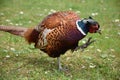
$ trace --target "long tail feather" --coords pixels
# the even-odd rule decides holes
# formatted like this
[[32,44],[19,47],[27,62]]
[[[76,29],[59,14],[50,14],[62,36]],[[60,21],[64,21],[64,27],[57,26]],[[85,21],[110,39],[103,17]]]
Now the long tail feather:
[[20,27],[10,26],[4,26],[0,25],[0,31],[3,31],[8,32],[15,35],[23,37],[25,32],[29,29],[27,28]]

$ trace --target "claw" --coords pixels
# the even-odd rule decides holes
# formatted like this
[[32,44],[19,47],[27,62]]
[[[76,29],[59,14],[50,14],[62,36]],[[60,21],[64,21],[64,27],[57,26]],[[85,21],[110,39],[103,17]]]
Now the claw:
[[84,49],[88,47],[88,46],[92,43],[96,41],[94,40],[91,41],[92,37],[90,37],[86,43],[82,45],[75,48],[74,51],[77,51],[78,49],[82,49],[83,52],[84,50]]
[[85,44],[88,45],[89,45],[94,42],[96,41],[94,40],[91,41],[92,37],[91,36]]
[[91,37],[90,37],[87,42],[91,42],[89,41],[93,38]]

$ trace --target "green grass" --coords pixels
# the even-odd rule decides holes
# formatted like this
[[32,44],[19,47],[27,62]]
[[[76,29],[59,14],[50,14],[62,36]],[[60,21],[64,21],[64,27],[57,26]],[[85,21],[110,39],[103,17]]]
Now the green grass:
[[[96,38],[96,42],[90,46],[83,52],[79,50],[73,53],[70,52],[72,51],[67,51],[65,55],[61,56],[62,60],[61,61],[63,66],[68,68],[70,70],[63,72],[61,72],[57,70],[57,66],[56,59],[51,58],[37,49],[34,49],[33,44],[32,45],[28,45],[26,41],[20,37],[15,36],[4,32],[0,32],[0,80],[120,80],[120,7],[120,1],[118,0],[64,0],[0,0],[0,25],[13,25],[27,27],[33,27],[39,24],[39,23],[45,16],[54,11],[59,11],[72,10],[78,13],[81,18],[83,18],[93,15],[91,14],[97,13],[97,15],[92,17],[94,17],[100,23],[102,31],[102,35],[96,34],[88,34],[88,36],[84,39],[82,40],[86,40],[89,36],[92,36],[94,40]],[[82,44],[82,41],[79,43]]]

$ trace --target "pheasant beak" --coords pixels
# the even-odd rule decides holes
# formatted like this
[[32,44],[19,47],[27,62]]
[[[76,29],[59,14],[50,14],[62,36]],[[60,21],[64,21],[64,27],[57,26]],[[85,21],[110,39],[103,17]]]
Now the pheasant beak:
[[101,34],[101,29],[97,29],[99,30],[95,31],[101,35],[102,33]]

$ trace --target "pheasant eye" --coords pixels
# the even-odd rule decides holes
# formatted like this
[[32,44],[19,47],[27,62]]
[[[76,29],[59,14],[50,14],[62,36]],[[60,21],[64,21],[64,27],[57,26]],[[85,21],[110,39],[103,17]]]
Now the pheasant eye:
[[99,26],[96,24],[92,26],[94,26],[94,29],[99,29]]

